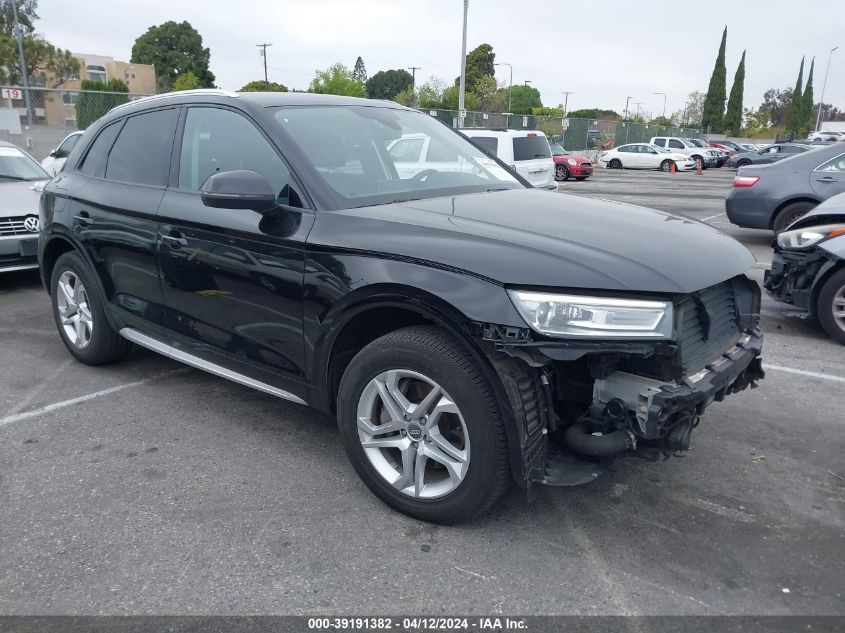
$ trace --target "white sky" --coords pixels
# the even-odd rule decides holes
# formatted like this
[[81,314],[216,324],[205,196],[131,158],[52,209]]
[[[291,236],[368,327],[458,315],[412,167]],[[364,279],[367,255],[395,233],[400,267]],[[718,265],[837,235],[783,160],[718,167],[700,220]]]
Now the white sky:
[[[529,79],[547,106],[563,102],[562,90],[570,90],[569,109],[600,107],[623,111],[627,95],[656,117],[664,110],[662,92],[667,93],[667,114],[683,108],[685,97],[692,90],[706,90],[724,24],[728,26],[727,57],[728,92],[742,51],[746,47],[745,107],[758,106],[766,89],[793,86],[802,54],[817,60],[813,91],[818,102],[831,47],[843,46],[834,53],[824,101],[845,110],[845,0],[763,0],[684,2],[617,0],[594,2],[499,0],[469,0],[468,51],[484,41],[493,45],[497,61],[513,63],[514,85]],[[38,29],[55,45],[77,52],[108,55],[128,62],[133,41],[150,26],[169,20],[188,20],[203,36],[204,45],[211,49],[211,69],[220,88],[237,89],[248,81],[263,78],[262,61],[255,43],[272,42],[268,54],[269,78],[291,87],[306,88],[316,70],[340,61],[350,67],[360,54],[370,75],[389,68],[421,66],[417,79],[436,75],[450,82],[460,73],[462,0],[143,0],[40,0]],[[508,82],[508,67],[499,66],[497,80]]]

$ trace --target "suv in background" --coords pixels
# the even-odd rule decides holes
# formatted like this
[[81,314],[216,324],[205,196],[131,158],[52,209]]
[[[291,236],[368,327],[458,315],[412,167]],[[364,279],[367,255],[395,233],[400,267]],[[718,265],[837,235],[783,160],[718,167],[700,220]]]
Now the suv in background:
[[55,176],[61,169],[70,153],[80,138],[84,131],[75,131],[64,138],[57,148],[52,150],[47,157],[42,160],[41,165],[51,176]]
[[811,142],[828,141],[841,141],[845,140],[845,133],[836,131],[823,131],[811,132],[808,137],[807,140]]
[[496,130],[467,128],[459,130],[472,141],[471,142],[508,165],[518,174],[535,187],[551,189],[555,189],[555,166],[546,134],[540,131],[510,130]]
[[[635,451],[652,459],[685,451],[706,407],[762,379],[758,286],[744,274],[756,261],[745,247],[711,226],[638,206],[535,190],[460,134],[427,115],[395,103],[308,93],[233,93],[200,89],[142,98],[114,108],[85,132],[61,172],[43,188],[38,259],[59,336],[73,357],[91,366],[120,360],[133,343],[183,363],[295,403],[306,404],[337,417],[341,437],[352,465],[373,493],[397,510],[428,521],[455,523],[485,511],[509,485],[570,485],[592,481],[611,457]],[[400,174],[394,163],[420,155],[387,148],[398,139],[425,138],[436,161],[409,177]],[[326,447],[303,446],[302,477],[337,470]],[[203,395],[185,391],[180,407]],[[545,142],[545,136],[502,137]],[[461,171],[439,168],[440,164],[465,166]]]
[[701,148],[680,137],[651,137],[649,143],[669,150],[676,153],[683,154],[700,164],[703,168],[714,167],[718,161],[718,155],[712,150],[708,148]]
[[685,138],[684,140],[690,144],[702,149],[710,154],[716,154],[705,158],[705,167],[721,167],[728,162],[728,152],[712,147],[704,140],[695,138]]

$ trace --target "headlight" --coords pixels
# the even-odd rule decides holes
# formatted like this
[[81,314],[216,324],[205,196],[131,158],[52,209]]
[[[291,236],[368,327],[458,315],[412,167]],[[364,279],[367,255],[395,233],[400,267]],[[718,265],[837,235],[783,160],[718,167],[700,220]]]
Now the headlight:
[[577,161],[575,159],[569,158],[568,160],[567,158],[567,163],[572,166],[576,166],[577,165]]
[[509,296],[520,314],[529,326],[538,333],[550,335],[604,338],[652,338],[671,339],[673,334],[673,308],[671,302],[556,294],[517,290],[508,290]]
[[845,235],[845,225],[839,224],[837,225],[828,225],[814,226],[781,233],[778,237],[778,243],[781,248],[798,250],[808,248],[824,240],[841,235]]

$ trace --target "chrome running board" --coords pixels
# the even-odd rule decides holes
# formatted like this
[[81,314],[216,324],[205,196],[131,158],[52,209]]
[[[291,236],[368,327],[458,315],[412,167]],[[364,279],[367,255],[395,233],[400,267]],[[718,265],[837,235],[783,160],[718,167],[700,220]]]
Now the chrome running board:
[[130,341],[172,359],[193,367],[232,381],[298,404],[307,405],[305,401],[291,393],[254,379],[175,348],[131,328],[123,328],[118,332],[121,336]]

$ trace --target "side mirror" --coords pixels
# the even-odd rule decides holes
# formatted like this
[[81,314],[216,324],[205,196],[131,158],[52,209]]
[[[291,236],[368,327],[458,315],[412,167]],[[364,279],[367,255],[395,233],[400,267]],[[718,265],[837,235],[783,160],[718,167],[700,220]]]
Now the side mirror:
[[50,157],[57,158],[58,156],[58,149],[53,149],[49,154]]
[[216,208],[233,209],[246,209],[261,212],[269,211],[277,206],[276,195],[267,179],[259,173],[249,170],[237,170],[215,173],[206,180],[201,189],[201,198],[205,206]]

